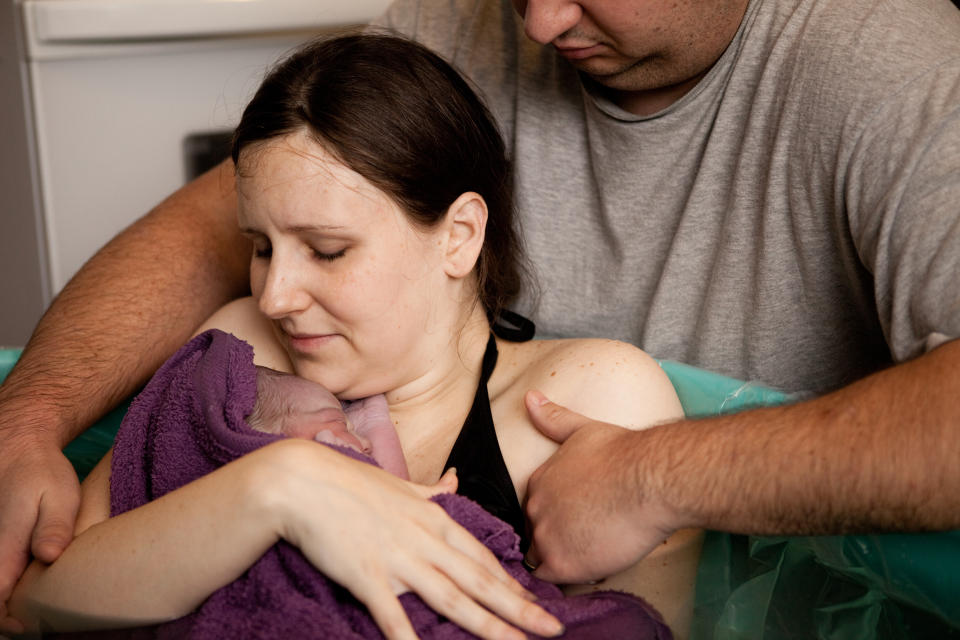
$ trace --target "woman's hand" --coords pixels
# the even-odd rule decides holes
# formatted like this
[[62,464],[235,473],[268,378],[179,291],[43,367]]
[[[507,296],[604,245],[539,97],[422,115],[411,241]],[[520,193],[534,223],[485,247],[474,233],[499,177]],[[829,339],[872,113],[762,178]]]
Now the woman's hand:
[[433,488],[404,481],[384,471],[307,442],[291,440],[273,444],[274,473],[267,476],[268,496],[280,517],[280,536],[299,548],[319,570],[349,590],[366,606],[388,640],[416,639],[416,635],[396,596],[413,590],[437,612],[482,638],[526,638],[524,634],[504,621],[545,637],[563,632],[559,622],[529,600],[531,596],[506,573],[492,553],[427,497],[456,490],[456,477],[447,473]]

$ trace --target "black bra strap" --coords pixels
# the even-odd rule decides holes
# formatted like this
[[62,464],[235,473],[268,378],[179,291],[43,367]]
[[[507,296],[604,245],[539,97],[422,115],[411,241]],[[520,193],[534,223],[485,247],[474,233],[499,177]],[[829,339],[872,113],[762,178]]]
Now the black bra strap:
[[[475,405],[477,402],[476,395],[486,395],[486,386],[498,360],[498,352],[494,335],[492,333],[488,339],[482,362],[480,380],[478,387],[478,394],[475,394]],[[480,406],[490,406],[488,402]]]
[[530,320],[519,314],[509,310],[505,309],[500,311],[497,318],[492,323],[492,331],[498,337],[505,340],[513,342],[526,342],[534,337],[536,328],[534,323]]
[[498,355],[495,338],[491,333],[483,358],[481,376],[471,409],[452,448],[444,467],[444,471],[453,466],[458,469],[459,483],[458,493],[472,499],[495,516],[508,523],[520,537],[521,551],[525,553],[529,545],[524,514],[502,455],[493,421],[487,387],[487,383],[496,365]]

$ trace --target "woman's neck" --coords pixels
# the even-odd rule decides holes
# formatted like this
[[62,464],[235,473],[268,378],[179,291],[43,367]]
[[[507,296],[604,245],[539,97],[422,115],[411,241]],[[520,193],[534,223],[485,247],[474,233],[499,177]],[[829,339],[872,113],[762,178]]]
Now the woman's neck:
[[461,328],[452,332],[453,336],[446,347],[439,351],[435,360],[422,375],[399,388],[385,393],[389,408],[411,471],[411,478],[417,480],[416,468],[425,466],[430,469],[426,476],[434,475],[434,467],[444,464],[438,458],[448,452],[470,408],[479,380],[483,357],[490,332],[490,328],[484,310],[478,304]]

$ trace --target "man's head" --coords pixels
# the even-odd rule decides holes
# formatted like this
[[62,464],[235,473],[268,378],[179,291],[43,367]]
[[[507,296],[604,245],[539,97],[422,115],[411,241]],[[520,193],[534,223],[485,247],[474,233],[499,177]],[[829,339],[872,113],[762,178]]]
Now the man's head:
[[526,33],[533,41],[553,46],[578,69],[611,92],[612,99],[625,110],[646,114],[662,109],[681,97],[700,80],[722,54],[736,33],[749,0],[580,0],[513,0],[514,6],[523,19]]

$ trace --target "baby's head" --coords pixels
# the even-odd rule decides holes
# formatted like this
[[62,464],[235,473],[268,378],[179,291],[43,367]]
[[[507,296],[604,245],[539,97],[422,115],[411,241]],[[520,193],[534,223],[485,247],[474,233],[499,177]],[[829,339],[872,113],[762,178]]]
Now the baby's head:
[[339,401],[334,395],[321,385],[303,378],[257,365],[257,400],[252,412],[247,419],[248,424],[255,430],[350,447],[358,451],[370,454],[370,443],[362,441],[356,434]]
[[257,398],[253,411],[247,418],[248,425],[256,430],[347,447],[371,457],[384,469],[403,479],[410,479],[400,442],[390,416],[385,398],[381,394],[349,403],[346,412],[339,400],[322,385],[298,376],[257,365]]

